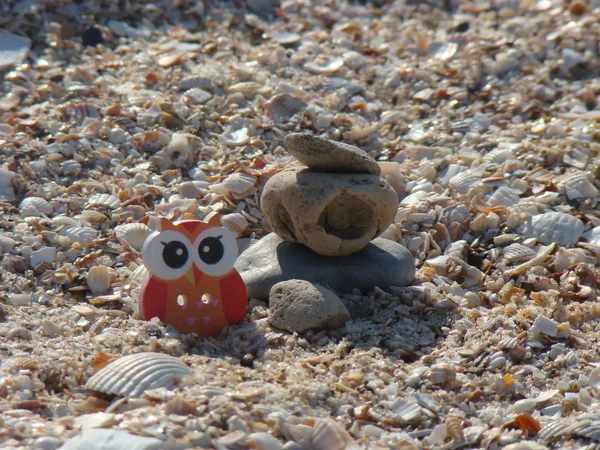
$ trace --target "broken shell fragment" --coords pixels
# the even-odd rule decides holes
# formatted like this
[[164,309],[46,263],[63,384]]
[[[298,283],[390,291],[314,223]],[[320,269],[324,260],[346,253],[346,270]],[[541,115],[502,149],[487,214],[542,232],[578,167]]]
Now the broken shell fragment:
[[140,397],[146,391],[151,389],[164,388],[170,389],[176,387],[183,377],[192,375],[191,370],[182,362],[176,358],[165,354],[148,352],[129,355],[121,358],[110,363],[90,378],[84,387],[88,389],[106,394],[127,397]]

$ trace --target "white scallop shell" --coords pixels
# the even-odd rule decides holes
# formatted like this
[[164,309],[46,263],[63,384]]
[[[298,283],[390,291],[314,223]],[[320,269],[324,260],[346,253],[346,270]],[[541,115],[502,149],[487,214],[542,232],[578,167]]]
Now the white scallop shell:
[[534,216],[521,224],[518,228],[519,233],[528,238],[534,237],[540,242],[544,244],[556,243],[564,246],[575,245],[579,240],[583,232],[584,225],[582,221],[576,217],[562,212],[547,212]]
[[104,292],[110,288],[111,281],[111,277],[109,269],[107,267],[98,265],[90,268],[87,275],[87,285],[91,292],[95,295],[100,294]]
[[111,209],[115,209],[120,206],[120,202],[117,196],[109,194],[94,194],[89,197],[87,202],[87,206],[101,207],[105,207]]
[[148,226],[142,223],[129,223],[125,224],[119,225],[114,229],[118,239],[125,241],[129,246],[136,250],[140,251],[146,239],[153,231]]
[[242,236],[244,232],[249,225],[248,221],[242,214],[236,213],[232,213],[221,217],[221,225],[230,230],[236,239]]
[[504,248],[502,252],[504,257],[510,262],[524,261],[532,258],[536,256],[536,251],[531,248],[519,243],[513,243]]
[[74,225],[76,226],[70,226],[61,231],[61,234],[70,238],[71,242],[77,242],[83,244],[90,242],[94,240],[98,237],[98,232],[94,229],[90,227],[80,226]]
[[465,171],[457,174],[452,177],[449,181],[449,186],[454,189],[457,193],[465,194],[473,187],[481,182],[481,177],[471,171]]
[[52,213],[53,209],[49,202],[44,199],[40,197],[30,197],[23,199],[19,206],[20,212],[21,217],[41,217]]
[[177,358],[161,353],[146,352],[126,356],[115,360],[99,371],[88,380],[85,386],[88,389],[106,394],[118,395],[125,397],[141,397],[145,391],[160,388],[170,389],[176,387],[181,378],[192,375],[192,371],[182,362]]
[[446,364],[438,364],[432,366],[430,372],[430,381],[434,384],[445,384],[453,382],[456,378],[456,371],[451,367]]

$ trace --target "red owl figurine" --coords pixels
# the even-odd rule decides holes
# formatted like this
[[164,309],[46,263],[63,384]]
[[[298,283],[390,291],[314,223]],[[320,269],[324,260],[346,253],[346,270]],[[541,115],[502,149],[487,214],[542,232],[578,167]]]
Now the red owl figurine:
[[219,214],[208,216],[207,221],[188,220],[172,223],[164,218],[160,218],[160,231],[153,232],[146,240],[142,249],[143,262],[151,274],[142,287],[140,295],[140,311],[143,319],[148,320],[156,316],[163,322],[171,325],[181,333],[197,333],[199,337],[217,336],[224,326],[239,322],[245,316],[247,309],[247,291],[242,279],[237,271],[233,268],[238,252],[236,240],[229,230],[221,226]]

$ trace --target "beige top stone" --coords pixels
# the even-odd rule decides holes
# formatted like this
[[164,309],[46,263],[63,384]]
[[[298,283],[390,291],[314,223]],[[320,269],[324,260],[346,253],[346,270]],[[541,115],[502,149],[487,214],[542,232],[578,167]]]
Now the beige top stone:
[[285,144],[290,154],[294,156],[297,160],[309,167],[312,171],[339,173],[362,173],[367,174],[380,175],[381,169],[375,160],[363,150],[351,145],[304,133],[292,133],[287,135],[284,139]]

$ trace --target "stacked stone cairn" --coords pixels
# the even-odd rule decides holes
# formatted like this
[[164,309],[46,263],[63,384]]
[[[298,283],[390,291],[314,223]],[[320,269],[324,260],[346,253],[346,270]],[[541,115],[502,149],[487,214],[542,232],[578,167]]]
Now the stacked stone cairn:
[[332,290],[348,294],[356,288],[365,293],[378,287],[383,289],[410,284],[414,278],[414,261],[409,251],[398,243],[378,237],[392,223],[397,212],[399,201],[397,193],[381,176],[380,166],[372,157],[359,148],[308,134],[293,133],[286,136],[284,141],[288,151],[303,165],[293,166],[273,176],[266,184],[261,199],[262,212],[273,232],[246,250],[238,259],[236,266],[247,286],[249,298],[269,299],[270,311],[270,324],[296,333],[312,328],[342,325],[350,316],[343,303]]

